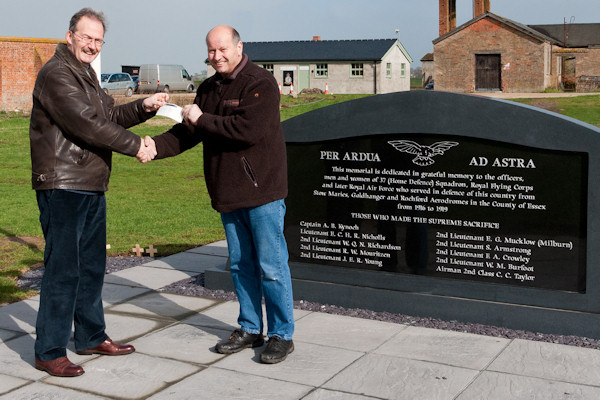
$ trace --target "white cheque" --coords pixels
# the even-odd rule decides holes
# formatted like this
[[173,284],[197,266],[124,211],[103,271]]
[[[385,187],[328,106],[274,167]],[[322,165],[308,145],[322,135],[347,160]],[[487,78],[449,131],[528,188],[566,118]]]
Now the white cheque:
[[157,115],[164,116],[172,119],[180,123],[183,121],[182,111],[182,107],[175,104],[167,103],[158,109]]

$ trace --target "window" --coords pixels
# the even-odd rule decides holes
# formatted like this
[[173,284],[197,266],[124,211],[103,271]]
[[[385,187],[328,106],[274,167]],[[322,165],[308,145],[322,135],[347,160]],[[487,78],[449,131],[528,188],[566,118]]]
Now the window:
[[315,77],[321,78],[325,78],[328,77],[328,64],[316,64],[315,71]]
[[263,64],[262,67],[273,74],[274,74],[274,65],[272,64]]
[[401,68],[400,75],[401,77],[405,77],[406,75],[406,65],[405,63],[401,63]]
[[351,66],[351,77],[364,77],[364,67],[363,63],[352,63]]
[[392,78],[392,63],[388,63],[390,62],[386,63],[386,78]]

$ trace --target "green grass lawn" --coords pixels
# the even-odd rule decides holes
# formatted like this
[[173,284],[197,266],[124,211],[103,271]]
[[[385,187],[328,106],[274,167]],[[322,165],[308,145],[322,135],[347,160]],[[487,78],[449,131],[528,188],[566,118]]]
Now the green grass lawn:
[[600,127],[600,95],[589,95],[584,96],[557,98],[527,99],[514,99],[518,102],[545,109],[586,122],[595,126]]
[[[107,241],[110,245],[109,256],[122,255],[132,255],[131,249],[137,244],[144,248],[153,245],[158,251],[157,256],[165,256],[225,238],[218,213],[211,208],[204,181],[202,163],[202,147],[198,146],[177,157],[141,164],[134,158],[115,154],[113,160],[113,170],[107,198],[108,212],[107,223]],[[0,114],[0,304],[21,300],[33,294],[24,292],[15,285],[16,278],[28,269],[42,265],[44,244],[38,218],[39,214],[35,198],[35,193],[31,188],[31,171],[29,149],[28,118]],[[584,96],[573,98],[522,100],[517,101],[553,110],[600,127],[600,96]],[[302,95],[297,97],[283,96],[281,113],[282,121],[317,108],[365,96],[361,95]],[[142,136],[159,134],[171,127],[171,119],[155,118],[131,130]]]

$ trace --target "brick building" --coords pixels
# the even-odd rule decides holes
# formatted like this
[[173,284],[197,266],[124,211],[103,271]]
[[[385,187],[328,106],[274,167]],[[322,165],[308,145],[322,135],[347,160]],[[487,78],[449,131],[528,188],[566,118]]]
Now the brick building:
[[473,19],[456,28],[456,0],[439,0],[439,37],[434,40],[434,73],[435,89],[456,92],[494,91],[515,92],[540,92],[547,88],[559,88],[582,91],[600,90],[600,24],[525,25],[490,12],[490,0],[474,0]]
[[9,37],[0,37],[0,111],[22,111],[29,113],[32,106],[32,93],[37,75],[42,66],[53,56],[57,44],[65,40]]

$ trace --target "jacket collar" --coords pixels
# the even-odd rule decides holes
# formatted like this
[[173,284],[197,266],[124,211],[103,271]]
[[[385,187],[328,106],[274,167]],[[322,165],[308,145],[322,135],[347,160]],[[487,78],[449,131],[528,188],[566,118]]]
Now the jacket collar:
[[240,62],[235,68],[233,72],[229,75],[227,79],[231,79],[231,80],[235,79],[240,71],[244,68],[247,63],[249,59],[247,55],[246,54],[242,54],[242,58]]
[[87,68],[82,64],[68,48],[67,43],[59,43],[56,48],[56,53],[57,57],[63,61],[69,68],[86,80],[91,83],[96,87],[98,86],[98,80],[94,70],[91,67]]

